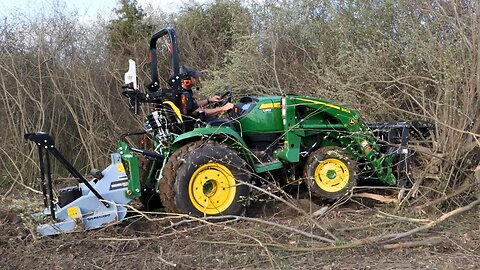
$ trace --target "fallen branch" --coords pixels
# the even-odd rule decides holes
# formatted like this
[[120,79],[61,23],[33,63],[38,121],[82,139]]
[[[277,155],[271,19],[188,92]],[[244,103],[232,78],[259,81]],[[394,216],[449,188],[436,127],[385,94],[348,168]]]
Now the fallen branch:
[[425,178],[423,177],[422,177],[414,183],[412,187],[407,194],[407,195],[402,198],[397,208],[399,208],[404,204],[412,197],[416,198],[419,191],[419,189]]
[[[264,246],[281,249],[286,251],[299,252],[313,252],[330,251],[334,250],[345,249],[356,248],[364,245],[366,243],[359,242],[355,242],[355,243],[340,245],[321,247],[295,247],[290,245],[286,245],[271,243],[263,243]],[[227,241],[220,241],[198,240],[192,240],[190,241],[201,243],[214,244],[229,245],[249,247],[259,247],[258,244]]]
[[431,228],[451,217],[470,210],[477,205],[480,204],[480,199],[477,200],[465,206],[456,209],[442,215],[436,220],[432,221],[427,224],[405,232],[396,234],[391,234],[377,237],[369,238],[370,241],[378,241],[385,240],[385,242],[389,242],[410,236],[414,234]]
[[171,262],[166,260],[162,257],[163,253],[163,250],[161,246],[160,248],[160,253],[157,257],[159,260],[169,266],[173,267],[177,267],[177,264]]
[[2,200],[3,200],[8,197],[13,190],[13,189],[15,186],[16,182],[14,181],[6,193],[2,196]]
[[289,231],[302,235],[306,237],[330,243],[335,243],[335,240],[329,239],[325,237],[320,236],[304,231],[291,227],[281,224],[261,219],[257,218],[246,217],[240,216],[221,216],[219,217],[208,217],[204,219],[196,219],[194,220],[205,222],[206,220],[221,219],[230,219],[235,218],[233,219],[243,220],[251,222],[254,222],[276,227]]
[[384,250],[385,249],[394,249],[409,248],[423,246],[431,246],[440,244],[442,242],[442,238],[440,237],[434,237],[417,241],[415,241],[405,242],[393,244],[387,244],[383,245]]
[[[242,183],[247,185],[253,189],[257,190],[268,195],[273,198],[284,203],[288,206],[297,211],[306,217],[308,217],[313,224],[324,232],[324,233],[332,238],[331,243],[334,243],[335,241],[339,241],[339,240],[336,236],[326,229],[321,225],[306,212],[300,208],[299,208],[295,205],[281,197],[277,196],[277,195],[270,192],[268,192],[261,188],[250,183],[248,183],[242,182]],[[330,241],[330,239],[324,238],[325,239],[326,239]]]
[[383,203],[395,203],[399,201],[395,198],[387,196],[377,194],[369,193],[357,193],[352,195],[352,197],[356,197],[367,198],[382,202]]
[[[153,221],[164,220],[168,217],[171,218],[188,218],[172,224],[163,229],[163,231],[185,224],[192,223],[196,222],[214,226],[224,226],[224,224],[212,223],[211,221],[219,220],[224,221],[228,221],[232,220],[234,221],[241,220],[269,225],[270,226],[276,227],[299,234],[309,238],[315,239],[321,241],[327,242],[332,244],[336,242],[335,240],[324,237],[317,235],[281,224],[257,218],[253,218],[249,217],[228,215],[222,216],[210,216],[202,218],[195,217],[184,214],[160,213],[160,214],[168,216],[161,219],[153,219],[144,214],[132,207],[125,205],[127,207],[133,209],[139,213],[141,217],[145,218],[149,221]],[[115,240],[120,241],[130,241],[140,239],[155,239],[156,237],[146,237],[142,238],[116,239]],[[112,240],[114,239],[109,238],[103,238],[100,240]]]
[[465,184],[450,194],[437,199],[426,203],[422,205],[414,207],[414,210],[420,211],[430,206],[440,203],[458,195],[466,191],[475,186],[475,183],[471,183],[469,184]]
[[396,223],[396,221],[386,221],[388,222],[373,223],[363,226],[354,227],[340,228],[336,229],[336,231],[356,231],[361,230],[370,229],[374,227],[385,225],[392,225]]
[[398,216],[384,212],[379,210],[378,212],[382,215],[390,218],[402,221],[412,222],[417,223],[427,223],[432,221],[428,219],[422,219],[410,218],[406,217]]

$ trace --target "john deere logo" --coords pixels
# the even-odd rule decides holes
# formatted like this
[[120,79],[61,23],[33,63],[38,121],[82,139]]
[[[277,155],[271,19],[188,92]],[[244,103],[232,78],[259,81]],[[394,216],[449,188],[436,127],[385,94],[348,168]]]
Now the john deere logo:
[[350,126],[351,125],[354,125],[356,123],[355,119],[351,118],[349,121]]

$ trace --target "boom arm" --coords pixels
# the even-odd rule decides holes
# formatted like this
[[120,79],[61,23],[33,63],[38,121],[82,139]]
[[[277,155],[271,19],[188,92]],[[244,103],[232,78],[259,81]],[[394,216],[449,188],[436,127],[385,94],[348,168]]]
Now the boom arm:
[[[391,168],[394,156],[390,155],[380,154],[380,149],[376,144],[375,139],[369,128],[359,118],[357,112],[351,110],[322,100],[292,96],[282,97],[282,114],[285,136],[285,144],[283,150],[277,152],[276,156],[280,159],[290,162],[298,162],[299,158],[301,137],[309,130],[331,130],[326,134],[326,138],[339,143],[358,159],[363,159],[370,165],[377,174],[380,180],[386,184],[393,185],[397,182]],[[297,117],[297,111],[301,105],[309,112],[308,116],[302,117]]]

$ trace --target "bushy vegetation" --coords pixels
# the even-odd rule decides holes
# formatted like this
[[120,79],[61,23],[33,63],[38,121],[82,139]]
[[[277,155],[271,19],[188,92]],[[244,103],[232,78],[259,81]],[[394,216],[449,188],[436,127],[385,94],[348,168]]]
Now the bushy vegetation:
[[80,23],[78,15],[59,10],[42,16],[24,18],[20,13],[0,20],[0,122],[3,126],[0,149],[0,184],[21,183],[28,186],[34,184],[37,171],[32,156],[32,145],[23,141],[23,133],[41,130],[51,133],[56,139],[59,148],[84,171],[106,165],[108,153],[114,149],[114,140],[123,130],[140,129],[140,120],[130,115],[119,92],[128,58],[134,58],[142,71],[139,75],[144,83],[148,82],[148,39],[153,30],[173,26],[178,34],[182,62],[202,69],[206,75],[200,95],[221,93],[227,88],[233,90],[236,98],[249,94],[264,95],[292,93],[314,96],[343,103],[359,110],[369,122],[377,121],[421,119],[436,124],[434,152],[439,156],[438,186],[442,194],[464,182],[466,174],[459,172],[478,162],[480,125],[479,4],[475,1],[356,0],[352,1],[285,0],[277,1],[268,0],[255,4],[246,4],[242,1],[218,0],[202,5],[189,4],[176,14],[151,13],[138,7],[136,1],[121,0],[116,11],[116,17],[109,21],[98,20],[93,24]]

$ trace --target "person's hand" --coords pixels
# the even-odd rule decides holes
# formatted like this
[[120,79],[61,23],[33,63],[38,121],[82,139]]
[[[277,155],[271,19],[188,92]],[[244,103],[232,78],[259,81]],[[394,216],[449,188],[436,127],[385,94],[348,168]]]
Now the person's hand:
[[234,105],[233,103],[228,103],[221,107],[222,109],[222,111],[227,111],[231,109],[233,109]]
[[216,95],[207,99],[208,103],[214,103],[218,102],[222,100],[220,96]]

